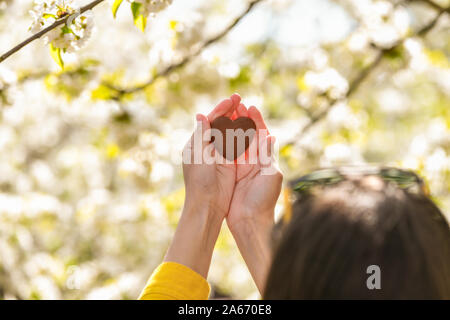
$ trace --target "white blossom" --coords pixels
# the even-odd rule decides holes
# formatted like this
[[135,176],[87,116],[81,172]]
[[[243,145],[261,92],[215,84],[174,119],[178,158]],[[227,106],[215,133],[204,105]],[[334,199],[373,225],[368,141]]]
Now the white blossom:
[[43,37],[45,43],[52,43],[54,47],[66,50],[72,52],[83,47],[92,34],[93,22],[92,15],[88,12],[78,15],[72,4],[74,0],[36,0],[34,8],[30,11],[33,21],[30,30],[33,33],[38,32],[53,24],[56,21],[68,15],[73,15],[74,18],[68,17],[67,22],[46,33]]
[[347,92],[348,88],[348,83],[346,79],[336,70],[332,68],[327,68],[320,72],[308,71],[305,75],[305,83],[310,87],[320,93],[327,93],[331,98],[336,99],[341,97]]
[[351,50],[357,51],[363,49],[367,39],[368,40],[378,46],[383,47],[390,47],[407,34],[410,26],[410,20],[406,9],[401,6],[394,7],[392,3],[388,1],[357,1],[353,0],[353,5],[360,16],[361,26],[356,38],[350,39],[349,46]]

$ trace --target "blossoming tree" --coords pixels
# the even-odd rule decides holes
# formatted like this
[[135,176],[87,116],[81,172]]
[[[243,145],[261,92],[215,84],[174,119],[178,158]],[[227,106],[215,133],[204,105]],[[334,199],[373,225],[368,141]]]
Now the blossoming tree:
[[[180,165],[182,148],[193,127],[195,113],[208,111],[219,99],[236,91],[242,95],[244,103],[260,107],[280,145],[280,163],[286,179],[298,176],[318,166],[364,163],[383,163],[415,169],[428,181],[432,196],[448,215],[450,211],[450,135],[449,0],[419,0],[295,0],[170,1],[166,0],[106,1],[70,1],[42,0],[35,3],[17,0],[1,0],[0,5],[1,53],[0,70],[0,298],[136,298],[153,268],[161,261],[178,219],[184,195]],[[241,298],[257,298],[257,291],[225,226],[216,247],[210,277],[215,293]],[[283,195],[277,206],[277,217],[284,209]]]

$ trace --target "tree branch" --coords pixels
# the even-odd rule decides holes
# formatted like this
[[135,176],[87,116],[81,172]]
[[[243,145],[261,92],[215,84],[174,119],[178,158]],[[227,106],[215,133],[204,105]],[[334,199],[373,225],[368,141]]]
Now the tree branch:
[[125,94],[134,93],[143,90],[154,83],[157,79],[168,75],[175,70],[180,68],[184,66],[190,62],[194,58],[200,54],[204,49],[215,43],[219,41],[243,19],[254,7],[258,3],[263,0],[255,0],[250,2],[245,10],[229,24],[226,28],[216,35],[205,41],[192,53],[184,57],[180,62],[170,65],[159,72],[150,79],[142,84],[135,87],[125,88],[118,87],[113,85],[109,83],[103,83],[104,85],[113,90],[117,91],[119,97]]
[[[36,33],[17,45],[7,52],[0,56],[0,63],[7,59],[10,56],[15,53],[28,44],[37,39],[41,37],[45,34],[59,26],[67,22],[67,20],[73,15],[68,15],[61,19],[56,21],[51,25],[44,29]],[[96,0],[80,8],[78,12],[81,14],[93,8],[105,0]]]
[[[285,144],[286,145],[292,145],[316,124],[326,117],[328,113],[336,103],[347,99],[355,93],[361,84],[380,63],[385,55],[395,49],[402,45],[407,38],[405,38],[400,40],[390,48],[378,48],[378,52],[372,62],[356,76],[354,80],[350,82],[349,88],[345,96],[341,98],[329,100],[328,106],[321,112],[311,118],[310,122],[307,123],[296,136],[295,138]],[[437,15],[428,23],[414,33],[411,37],[418,36],[424,36],[435,27],[439,19],[450,8],[441,8]]]
[[407,2],[419,2],[424,3],[438,11],[443,12],[450,13],[450,6],[449,8],[445,8],[436,3],[431,0],[407,0]]

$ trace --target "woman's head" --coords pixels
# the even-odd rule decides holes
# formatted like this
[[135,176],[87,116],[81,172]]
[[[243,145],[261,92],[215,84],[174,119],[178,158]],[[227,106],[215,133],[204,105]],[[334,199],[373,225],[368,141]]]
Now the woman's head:
[[[303,193],[293,204],[290,222],[283,227],[280,239],[276,243],[272,266],[268,276],[264,295],[265,299],[340,299],[344,298],[357,299],[412,299],[417,298],[450,299],[450,232],[449,225],[440,211],[427,196],[420,192],[413,192],[390,180],[369,174],[339,179]],[[379,266],[381,289],[368,289],[367,280],[372,275],[369,266]]]

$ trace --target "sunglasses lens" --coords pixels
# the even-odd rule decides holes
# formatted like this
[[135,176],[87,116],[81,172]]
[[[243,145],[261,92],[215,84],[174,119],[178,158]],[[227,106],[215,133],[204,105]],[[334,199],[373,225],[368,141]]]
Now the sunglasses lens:
[[344,179],[336,170],[324,169],[325,170],[316,171],[309,174],[299,179],[299,180],[294,187],[294,191],[302,193],[306,192],[312,187],[318,185],[327,185],[334,184]]
[[[422,181],[415,173],[394,168],[383,168],[374,172],[373,169],[367,171],[366,173],[358,171],[358,175],[373,175],[381,177],[386,182],[395,184],[398,188],[414,191],[415,189],[420,190],[426,189]],[[325,169],[316,171],[302,177],[294,185],[293,190],[302,194],[307,193],[313,186],[323,186],[335,184],[346,179],[346,174],[341,174],[338,169]],[[351,173],[347,174],[351,176]]]
[[380,176],[386,181],[395,183],[398,187],[402,189],[406,189],[417,186],[420,189],[422,189],[422,181],[417,175],[412,172],[399,170],[394,168],[388,168],[390,169],[385,169],[380,172]]

